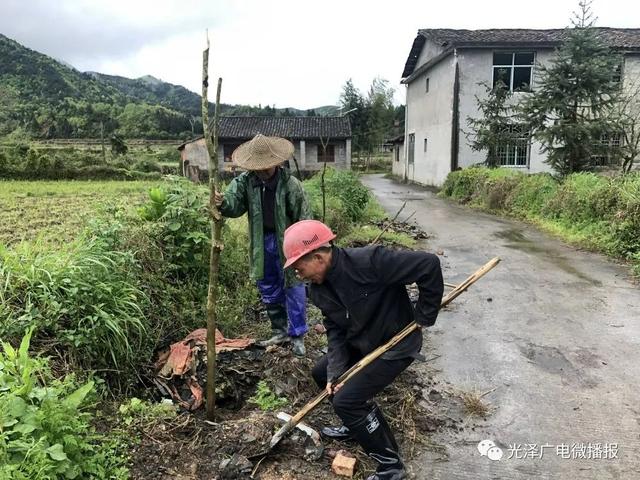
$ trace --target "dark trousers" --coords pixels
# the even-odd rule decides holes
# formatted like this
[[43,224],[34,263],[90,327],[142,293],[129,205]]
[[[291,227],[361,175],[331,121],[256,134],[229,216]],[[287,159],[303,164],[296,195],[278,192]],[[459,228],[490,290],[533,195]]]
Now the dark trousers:
[[[336,413],[342,420],[345,426],[350,427],[363,418],[371,411],[370,401],[412,363],[414,358],[409,357],[395,360],[377,359],[363,369],[338,390],[331,400]],[[312,369],[312,375],[318,386],[322,389],[326,387],[327,379],[327,356],[323,355]],[[349,367],[356,363],[360,358],[352,357]]]

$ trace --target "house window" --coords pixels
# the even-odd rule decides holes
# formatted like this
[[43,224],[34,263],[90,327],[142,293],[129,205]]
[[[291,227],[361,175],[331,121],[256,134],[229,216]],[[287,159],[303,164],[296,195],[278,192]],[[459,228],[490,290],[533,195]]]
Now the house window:
[[493,88],[501,82],[508,87],[510,91],[531,91],[532,76],[534,60],[534,52],[493,52]]
[[507,127],[507,132],[512,139],[507,143],[497,147],[498,165],[512,167],[528,167],[530,159],[530,135],[528,129],[522,125],[511,125]]
[[621,85],[622,77],[622,65],[621,63],[616,65],[612,74],[611,80],[619,86]]
[[232,154],[235,149],[241,144],[237,143],[233,143],[229,144],[225,143],[224,145],[223,143],[223,152],[224,162],[232,162]]
[[424,153],[428,152],[427,151],[427,149],[428,141],[426,137],[424,140]]
[[324,149],[322,145],[318,145],[318,163],[328,163],[335,162],[334,149],[334,145],[327,145]]
[[415,146],[415,133],[414,135],[413,133],[408,135],[408,163],[410,164],[414,164]]
[[425,85],[425,93],[428,93],[429,91],[429,78],[426,78]]
[[595,154],[591,156],[591,163],[595,166],[616,166],[619,164],[620,156],[620,148],[622,145],[622,138],[620,133],[614,132],[610,133],[601,134],[600,140],[594,146]]

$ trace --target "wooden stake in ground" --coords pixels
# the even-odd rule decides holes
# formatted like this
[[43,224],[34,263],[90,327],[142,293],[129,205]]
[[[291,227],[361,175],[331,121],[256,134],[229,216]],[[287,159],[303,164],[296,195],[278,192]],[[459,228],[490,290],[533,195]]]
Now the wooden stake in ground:
[[207,385],[206,400],[207,418],[213,422],[215,415],[216,352],[215,352],[216,309],[220,253],[223,247],[222,240],[222,228],[223,220],[215,201],[215,195],[219,188],[217,153],[218,145],[218,118],[222,78],[218,79],[213,126],[213,132],[210,132],[208,117],[208,77],[209,39],[207,33],[207,46],[203,53],[202,94],[202,110],[203,132],[209,156],[209,186],[210,190],[209,211],[211,219],[211,244],[209,270],[209,280],[207,302]]
[[325,222],[326,214],[326,200],[325,177],[326,169],[327,165],[326,158],[326,149],[328,145],[330,139],[331,138],[327,137],[326,142],[321,135],[320,140],[322,147],[323,168],[321,176],[321,181],[322,203],[322,222]]

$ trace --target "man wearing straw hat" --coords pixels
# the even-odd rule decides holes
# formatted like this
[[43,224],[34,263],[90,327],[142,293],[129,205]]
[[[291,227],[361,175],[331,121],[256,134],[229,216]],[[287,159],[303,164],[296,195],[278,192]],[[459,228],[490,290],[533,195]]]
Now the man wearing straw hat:
[[[294,224],[285,231],[283,248],[286,258],[285,268],[292,267],[300,279],[310,281],[309,294],[311,300],[322,311],[328,339],[328,353],[317,362],[312,371],[313,378],[320,387],[326,389],[335,411],[344,424],[339,427],[325,427],[322,431],[323,435],[335,439],[355,439],[367,454],[378,463],[378,469],[366,480],[400,480],[406,478],[406,473],[393,432],[373,398],[387,386],[417,358],[421,358],[422,334],[416,330],[366,366],[355,376],[343,385],[335,381],[358,361],[388,341],[415,320],[420,326],[430,326],[435,323],[441,303],[444,287],[440,263],[437,256],[423,251],[397,251],[380,246],[356,248],[338,248],[331,244],[335,236],[328,226],[316,220],[305,220]],[[405,286],[415,282],[420,295],[414,308],[411,303]]]
[[308,329],[306,323],[306,295],[304,285],[298,281],[292,273],[283,271],[284,258],[282,244],[285,229],[295,222],[312,217],[309,205],[301,183],[281,165],[293,156],[294,145],[286,139],[258,134],[251,140],[239,146],[232,154],[232,160],[239,167],[247,171],[232,180],[223,195],[217,195],[216,200],[223,216],[238,217],[247,212],[249,224],[249,254],[251,274],[256,282],[272,326],[272,336],[268,339],[258,343],[262,346],[281,344],[291,340],[293,353],[299,357],[306,354],[303,338]]

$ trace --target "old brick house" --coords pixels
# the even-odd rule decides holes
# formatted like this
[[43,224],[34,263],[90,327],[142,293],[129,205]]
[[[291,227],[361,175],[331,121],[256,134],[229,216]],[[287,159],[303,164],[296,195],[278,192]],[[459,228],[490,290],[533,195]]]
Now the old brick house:
[[[295,150],[294,155],[300,170],[306,172],[319,170],[326,163],[338,169],[351,169],[351,129],[348,117],[220,117],[219,124],[218,166],[220,171],[230,171],[234,169],[231,159],[232,152],[242,143],[249,140],[259,133],[269,136],[277,136],[289,139],[294,144]],[[196,180],[203,179],[208,169],[208,157],[204,139],[200,137],[179,146],[183,175]],[[323,150],[323,142],[327,147]],[[294,163],[289,166],[294,169]]]

